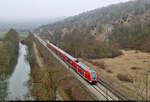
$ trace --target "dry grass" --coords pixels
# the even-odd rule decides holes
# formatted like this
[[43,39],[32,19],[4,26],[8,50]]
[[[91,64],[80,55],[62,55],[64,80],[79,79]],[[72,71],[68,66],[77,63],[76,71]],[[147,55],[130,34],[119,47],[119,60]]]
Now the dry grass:
[[111,73],[113,73],[112,70],[108,69],[106,69],[106,72]]
[[6,32],[0,32],[0,38],[4,38]]
[[[83,59],[94,65],[100,67],[98,68],[105,69],[106,68],[104,62],[97,62],[90,60],[86,58]],[[80,60],[80,59],[79,58],[79,60]]]
[[[135,50],[128,51],[122,50],[123,54],[123,55],[120,56],[115,58],[108,58],[92,60],[93,62],[100,63],[104,62],[106,69],[110,69],[113,73],[109,73],[109,72],[101,68],[100,67],[86,61],[82,59],[78,59],[83,62],[87,65],[93,69],[101,76],[105,79],[109,81],[114,87],[118,88],[123,91],[128,95],[134,98],[134,99],[136,98],[135,89],[132,83],[131,83],[124,81],[120,81],[117,76],[119,74],[129,76],[136,76],[137,72],[139,76],[139,77],[145,80],[145,73],[146,71],[150,71],[150,55],[149,53],[145,53],[138,51],[133,51]],[[150,84],[149,86],[149,93],[150,91]],[[146,84],[142,84],[143,87]],[[150,82],[150,77],[149,79],[149,84]],[[145,94],[142,95],[145,96]],[[150,93],[149,96],[150,98]]]
[[129,82],[133,83],[133,80],[132,79],[127,76],[129,75],[120,74],[120,72],[117,76],[117,78],[121,81]]

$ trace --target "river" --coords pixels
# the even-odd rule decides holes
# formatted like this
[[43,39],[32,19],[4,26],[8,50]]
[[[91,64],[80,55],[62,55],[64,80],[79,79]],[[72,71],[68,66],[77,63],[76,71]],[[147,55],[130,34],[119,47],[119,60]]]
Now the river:
[[14,71],[10,77],[4,81],[6,83],[7,81],[7,90],[4,90],[8,92],[4,92],[8,94],[7,95],[5,98],[7,100],[24,100],[27,98],[23,97],[28,93],[29,89],[28,91],[27,81],[29,80],[30,67],[29,63],[27,59],[28,50],[27,46],[20,43],[19,44],[19,55],[17,64],[14,69]]

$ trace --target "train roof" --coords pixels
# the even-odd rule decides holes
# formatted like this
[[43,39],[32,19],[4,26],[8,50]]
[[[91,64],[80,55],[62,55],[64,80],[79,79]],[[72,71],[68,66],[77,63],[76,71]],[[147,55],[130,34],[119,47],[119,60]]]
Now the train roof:
[[[77,61],[77,59],[73,57],[64,51],[53,44],[52,43],[48,43],[50,44],[55,48],[59,50],[61,53],[65,54],[68,58],[72,60]],[[91,72],[96,72],[94,70],[90,69],[91,68],[87,66],[81,62],[76,63],[83,69],[88,71]]]
[[80,62],[77,64],[81,67],[83,67],[81,68],[90,72],[95,72],[95,71],[91,69],[87,66],[81,62]]
[[51,45],[57,49],[62,53],[66,55],[69,59],[76,61],[77,59],[73,57],[61,49],[54,45],[55,44],[50,43]]

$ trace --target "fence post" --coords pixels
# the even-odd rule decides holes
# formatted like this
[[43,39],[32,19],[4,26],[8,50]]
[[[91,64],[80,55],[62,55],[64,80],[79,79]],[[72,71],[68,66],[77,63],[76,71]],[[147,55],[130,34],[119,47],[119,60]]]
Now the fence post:
[[148,70],[146,73],[146,100],[148,100]]

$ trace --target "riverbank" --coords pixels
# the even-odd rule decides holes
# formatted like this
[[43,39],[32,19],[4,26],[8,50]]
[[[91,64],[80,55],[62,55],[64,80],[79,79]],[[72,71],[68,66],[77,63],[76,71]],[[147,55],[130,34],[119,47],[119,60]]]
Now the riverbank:
[[8,80],[6,79],[10,77],[13,72],[16,64],[17,64],[18,53],[19,47],[19,38],[18,34],[15,30],[11,29],[12,30],[8,31],[3,38],[3,40],[0,44],[0,50],[1,48],[0,53],[0,100],[4,100],[7,95],[7,91],[6,93],[7,87],[7,81],[4,80]]
[[19,42],[19,36],[17,32],[15,30],[11,29],[11,30],[7,32],[9,33],[6,33],[3,39],[5,40],[1,42],[0,45],[0,50],[1,48],[0,53],[0,76],[2,75],[6,77],[7,76],[9,75],[13,72],[14,68],[15,64],[16,66],[18,56]]

